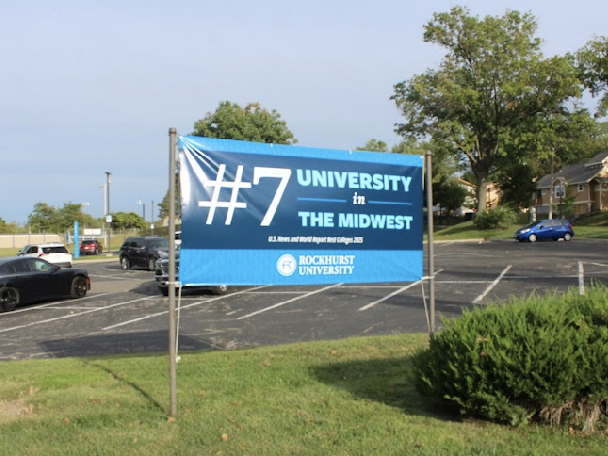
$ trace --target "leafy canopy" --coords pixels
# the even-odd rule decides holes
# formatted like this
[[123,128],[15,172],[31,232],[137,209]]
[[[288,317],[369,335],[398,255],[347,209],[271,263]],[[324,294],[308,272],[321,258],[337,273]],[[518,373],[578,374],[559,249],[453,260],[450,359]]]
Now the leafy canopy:
[[32,230],[42,232],[59,233],[63,233],[72,228],[76,220],[82,226],[95,226],[97,223],[93,217],[82,212],[82,205],[77,203],[67,203],[60,207],[55,207],[41,202],[35,204],[32,212],[28,218],[28,223]]
[[491,174],[511,161],[519,161],[529,153],[548,154],[551,149],[551,134],[540,138],[535,134],[547,125],[552,117],[569,115],[565,104],[573,97],[580,97],[582,91],[571,59],[563,57],[544,59],[540,51],[541,40],[535,36],[537,26],[533,15],[508,10],[503,17],[488,16],[482,19],[471,16],[467,8],[455,7],[448,13],[436,13],[425,27],[424,40],[441,46],[446,52],[439,67],[395,85],[393,99],[405,118],[405,122],[397,126],[396,131],[405,137],[428,137],[441,144],[456,158],[456,162],[466,161],[476,179],[479,211],[485,210],[487,182]]
[[608,37],[600,37],[590,41],[578,52],[576,56],[581,79],[585,87],[590,90],[593,97],[600,97],[597,112],[598,117],[605,116],[608,112]]
[[215,112],[206,114],[204,118],[195,122],[192,136],[201,136],[213,138],[243,140],[266,143],[287,144],[297,143],[292,133],[287,127],[286,121],[281,120],[280,114],[275,110],[270,111],[261,107],[259,103],[249,103],[243,108],[236,103],[225,101],[220,103]]

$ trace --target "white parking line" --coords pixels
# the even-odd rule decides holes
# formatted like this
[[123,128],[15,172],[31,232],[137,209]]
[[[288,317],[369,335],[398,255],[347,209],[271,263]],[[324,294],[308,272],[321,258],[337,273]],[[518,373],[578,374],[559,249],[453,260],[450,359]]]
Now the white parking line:
[[[49,303],[18,309],[14,311],[5,313],[0,313],[0,318],[5,317],[19,313],[38,310],[46,308],[53,305],[63,304],[67,301],[55,301]],[[83,298],[77,299],[69,302],[78,302],[98,297],[121,293],[119,292],[108,292],[106,293],[102,293],[93,295],[89,295]]]
[[494,281],[487,287],[485,291],[474,300],[473,303],[476,304],[482,301],[486,296],[502,279],[507,272],[511,269],[512,265],[508,265]]
[[300,300],[329,289],[342,285],[343,284],[335,284],[305,294],[289,300],[281,302],[265,308],[259,310],[238,318],[238,320],[245,319],[276,308],[284,305],[290,303]]
[[[245,290],[243,290],[209,299],[188,304],[189,305],[180,305],[181,310],[196,306],[202,304],[208,303],[227,298],[233,296],[246,293],[246,292],[257,289],[263,288],[265,287],[261,286]],[[104,331],[127,325],[133,323],[156,317],[166,315],[169,313],[169,310],[165,310],[160,312],[133,319],[103,328],[100,330]]]
[[66,319],[73,318],[83,315],[104,310],[123,305],[129,304],[146,300],[150,300],[150,297],[145,297],[135,300],[116,303],[108,306],[102,307],[98,307],[82,312],[76,314],[72,314],[64,316],[38,321],[26,324],[4,329],[0,330],[0,333],[2,333],[24,328]]
[[[365,311],[379,303],[383,302],[400,293],[416,285],[421,283],[421,282],[429,280],[430,276],[424,276],[421,280],[414,282],[400,288],[394,292],[374,302],[368,304],[358,309],[360,311]],[[435,277],[444,270],[439,268],[435,273]]]
[[149,279],[136,278],[130,277],[115,276],[103,275],[90,275],[91,278],[104,278],[108,279],[125,280],[131,280],[148,281]]
[[375,305],[385,301],[394,296],[412,287],[421,283],[421,280],[414,282],[400,288],[379,300],[375,301],[364,306],[358,309],[359,311],[363,311],[367,310]]

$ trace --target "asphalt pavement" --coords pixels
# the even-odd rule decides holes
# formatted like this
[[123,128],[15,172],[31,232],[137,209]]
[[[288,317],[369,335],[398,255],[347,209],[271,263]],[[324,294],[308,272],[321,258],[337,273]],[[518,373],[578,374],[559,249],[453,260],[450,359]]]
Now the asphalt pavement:
[[[179,302],[179,350],[230,350],[304,341],[429,331],[428,271],[424,270],[428,280],[410,283],[284,287],[234,287],[227,296],[215,296],[204,290],[184,291]],[[168,351],[168,300],[159,293],[154,281],[154,273],[146,270],[121,271],[117,258],[79,261],[75,267],[88,269],[93,287],[86,298],[41,303],[20,307],[14,312],[0,314],[0,334],[4,343],[0,349],[0,360],[163,352]],[[599,240],[575,240],[570,241],[523,243],[510,240],[436,243],[435,248],[435,286],[437,326],[441,327],[441,317],[456,318],[465,309],[526,295],[551,291],[563,292],[572,287],[583,291],[594,282],[608,284],[608,242]]]

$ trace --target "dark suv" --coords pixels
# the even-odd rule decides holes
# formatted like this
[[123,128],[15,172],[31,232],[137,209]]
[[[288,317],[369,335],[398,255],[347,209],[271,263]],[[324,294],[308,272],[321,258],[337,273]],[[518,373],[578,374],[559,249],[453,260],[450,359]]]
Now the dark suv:
[[127,270],[133,267],[144,267],[151,271],[155,270],[155,264],[157,259],[161,257],[163,253],[168,253],[169,245],[168,239],[163,237],[153,237],[129,237],[125,240],[120,249],[119,254],[120,265],[123,270]]

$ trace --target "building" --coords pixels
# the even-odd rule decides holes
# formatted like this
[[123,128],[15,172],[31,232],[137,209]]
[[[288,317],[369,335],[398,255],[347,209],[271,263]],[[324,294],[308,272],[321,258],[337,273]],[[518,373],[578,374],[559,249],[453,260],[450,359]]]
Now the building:
[[568,203],[572,203],[572,211],[575,216],[608,209],[608,152],[603,152],[593,157],[584,163],[569,165],[556,172],[546,175],[536,182],[537,193],[534,204],[537,214],[549,214],[551,194],[553,207]]

